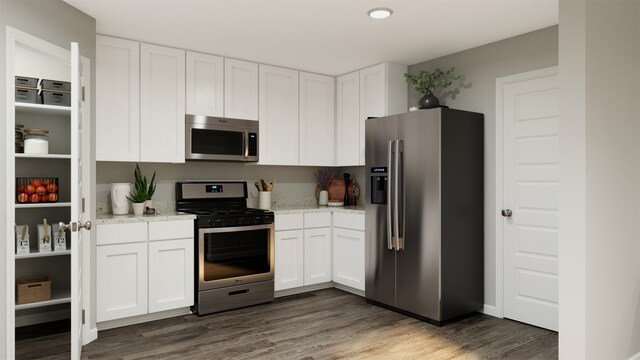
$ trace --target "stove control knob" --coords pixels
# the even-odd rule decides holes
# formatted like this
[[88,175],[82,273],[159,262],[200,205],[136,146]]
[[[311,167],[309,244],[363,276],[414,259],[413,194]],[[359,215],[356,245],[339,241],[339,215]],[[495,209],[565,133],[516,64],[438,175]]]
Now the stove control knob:
[[254,219],[254,223],[257,224],[263,224],[264,222],[264,218],[261,216],[255,216]]
[[222,227],[224,224],[223,220],[218,218],[219,219],[213,219],[209,221],[212,223],[212,227]]
[[209,219],[208,221],[209,227],[213,227],[215,226],[214,223],[213,219]]

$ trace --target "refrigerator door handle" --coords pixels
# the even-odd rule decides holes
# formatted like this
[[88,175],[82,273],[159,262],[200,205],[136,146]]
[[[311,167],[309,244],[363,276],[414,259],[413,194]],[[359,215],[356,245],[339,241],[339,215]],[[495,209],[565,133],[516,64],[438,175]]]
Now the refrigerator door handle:
[[395,153],[394,184],[394,227],[396,234],[395,240],[396,244],[395,246],[396,250],[400,250],[404,249],[404,195],[403,152],[403,140],[395,140]]
[[393,250],[395,247],[395,241],[393,229],[393,225],[392,216],[393,212],[392,208],[393,190],[393,171],[392,173],[393,165],[393,160],[394,140],[389,140],[388,143],[387,156],[388,172],[387,195],[387,246],[389,250]]

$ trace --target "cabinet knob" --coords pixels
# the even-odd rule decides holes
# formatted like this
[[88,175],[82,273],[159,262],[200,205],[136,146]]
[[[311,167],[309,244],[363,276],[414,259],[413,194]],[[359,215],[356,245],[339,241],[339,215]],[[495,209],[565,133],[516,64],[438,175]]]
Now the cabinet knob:
[[501,212],[502,216],[506,217],[508,218],[512,216],[512,210],[508,209],[503,209]]

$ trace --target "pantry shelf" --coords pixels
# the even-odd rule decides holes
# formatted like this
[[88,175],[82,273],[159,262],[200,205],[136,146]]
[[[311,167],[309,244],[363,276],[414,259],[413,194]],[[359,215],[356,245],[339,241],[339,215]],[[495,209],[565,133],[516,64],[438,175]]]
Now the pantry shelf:
[[15,108],[16,112],[32,114],[54,115],[67,114],[71,114],[71,107],[51,105],[35,104],[15,102]]

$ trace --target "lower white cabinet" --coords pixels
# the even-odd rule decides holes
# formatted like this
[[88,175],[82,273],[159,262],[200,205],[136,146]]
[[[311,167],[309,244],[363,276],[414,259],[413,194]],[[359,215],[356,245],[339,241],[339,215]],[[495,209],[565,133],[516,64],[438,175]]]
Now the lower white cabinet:
[[194,240],[186,239],[155,241],[150,241],[148,245],[149,261],[148,287],[149,295],[149,313],[190,306],[194,303]]
[[303,230],[287,230],[283,231],[276,231],[275,234],[275,291],[299,287],[304,285],[304,247]]
[[332,248],[331,227],[323,227],[321,228],[304,229],[304,285],[310,285],[332,281]]
[[365,291],[365,246],[364,223],[364,215],[356,214],[348,214],[334,213],[333,242],[333,282],[344,285],[361,291]]
[[194,289],[194,255],[193,220],[173,220],[167,221],[115,224],[101,224],[97,225],[96,250],[96,268],[97,322],[113,320],[150,313],[186,307],[193,305]]
[[140,286],[147,283],[147,243],[145,237],[144,242],[100,246],[96,247],[96,270],[97,311],[96,318],[98,322],[145,314],[148,310],[147,294],[147,286]]

